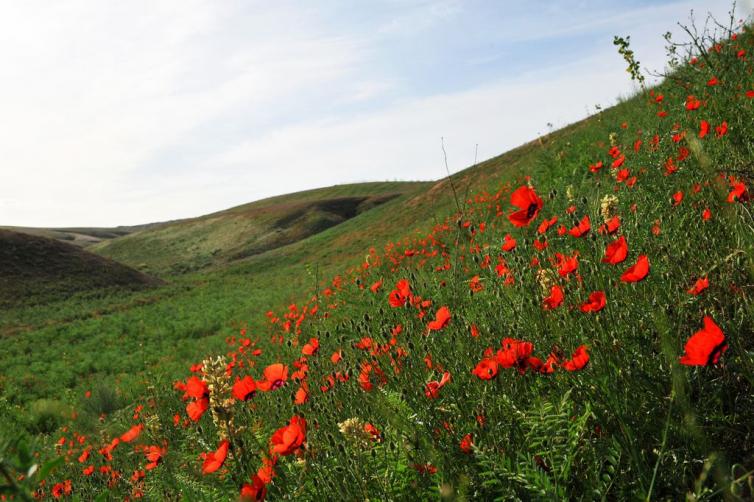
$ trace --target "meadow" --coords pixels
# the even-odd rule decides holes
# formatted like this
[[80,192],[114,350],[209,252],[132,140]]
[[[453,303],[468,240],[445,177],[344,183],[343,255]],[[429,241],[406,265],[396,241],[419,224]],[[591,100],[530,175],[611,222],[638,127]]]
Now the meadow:
[[[399,195],[313,235],[296,226],[297,237],[235,261],[207,263],[220,233],[180,229],[180,243],[190,266],[172,269],[163,247],[150,265],[168,284],[139,292],[84,293],[44,304],[20,305],[2,313],[0,366],[0,498],[18,500],[35,498],[185,500],[600,500],[748,500],[754,490],[754,230],[750,194],[754,168],[754,34],[749,24],[732,24],[692,39],[693,45],[670,45],[670,74],[660,83],[587,119],[432,184],[403,186]],[[137,233],[101,245],[126,263],[148,262]],[[629,45],[615,39],[633,77],[640,78]],[[361,197],[368,188],[338,188],[338,197]],[[205,238],[199,250],[190,241]]]

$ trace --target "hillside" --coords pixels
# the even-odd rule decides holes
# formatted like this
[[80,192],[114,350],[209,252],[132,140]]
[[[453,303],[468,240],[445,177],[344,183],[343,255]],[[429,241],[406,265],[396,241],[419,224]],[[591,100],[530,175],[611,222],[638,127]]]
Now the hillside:
[[0,226],[0,230],[7,230],[32,235],[54,239],[79,246],[85,248],[94,244],[107,240],[125,236],[137,231],[146,229],[159,224],[159,223],[131,226],[121,226],[109,228],[86,227],[68,228],[44,228],[26,227]]
[[300,241],[369,211],[400,196],[414,193],[424,187],[426,183],[385,182],[344,185],[312,190],[265,199],[204,216],[157,225],[120,238],[101,242],[90,249],[95,252],[144,271],[161,275],[181,273],[236,261]]
[[101,257],[85,251],[76,246],[45,237],[31,235],[0,229],[0,309],[10,308],[14,305],[43,302],[77,293],[116,288],[134,290],[159,285],[161,281],[106,258]]
[[[97,245],[97,251],[169,276],[171,283],[152,290],[17,309],[0,321],[0,327],[25,324],[4,340],[0,360],[0,435],[23,434],[44,444],[42,459],[64,458],[43,487],[35,476],[17,478],[27,492],[71,489],[77,497],[216,500],[330,500],[335,492],[342,500],[750,500],[754,483],[754,237],[751,208],[754,84],[751,80],[754,33],[728,34],[702,64],[689,60],[667,81],[583,121],[433,183],[343,186],[288,195],[148,230]],[[13,473],[34,472],[25,464]]]

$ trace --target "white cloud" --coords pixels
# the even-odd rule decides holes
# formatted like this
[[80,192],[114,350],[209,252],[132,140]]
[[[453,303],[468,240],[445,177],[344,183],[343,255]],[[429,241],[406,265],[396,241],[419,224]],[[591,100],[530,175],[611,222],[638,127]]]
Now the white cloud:
[[[437,28],[442,35],[457,14],[472,7],[455,2],[387,1],[385,19],[350,30],[333,23],[331,13],[291,2],[215,2],[207,0],[136,1],[119,3],[71,0],[56,2],[0,2],[0,224],[49,226],[134,224],[202,214],[274,194],[344,182],[389,179],[435,179],[442,176],[439,136],[445,136],[453,171],[472,163],[474,144],[479,143],[480,159],[496,155],[545,131],[548,121],[560,126],[585,116],[585,105],[605,104],[631,87],[609,39],[579,51],[567,64],[530,70],[514,77],[495,76],[482,85],[460,85],[445,91],[375,63],[379,58],[402,62],[412,51],[384,54],[381,44],[397,33],[407,37],[412,26],[430,35]],[[650,67],[662,66],[662,33],[693,4],[724,13],[728,2],[713,2],[696,1],[628,12],[599,24],[631,35],[641,62]],[[520,29],[501,34],[500,38],[523,36],[537,21],[520,20]],[[591,19],[569,34],[589,34]]]

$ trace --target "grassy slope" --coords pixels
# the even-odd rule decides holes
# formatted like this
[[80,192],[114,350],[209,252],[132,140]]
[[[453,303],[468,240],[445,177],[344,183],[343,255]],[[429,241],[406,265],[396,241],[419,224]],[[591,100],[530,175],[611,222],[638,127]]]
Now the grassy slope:
[[270,198],[204,216],[161,225],[117,239],[103,242],[92,247],[94,251],[143,270],[164,275],[187,272],[213,265],[220,265],[255,255],[299,241],[368,211],[404,193],[412,194],[426,185],[422,183],[394,183],[387,182],[344,185],[307,191]]
[[124,236],[158,224],[150,224],[131,226],[123,226],[108,228],[85,227],[69,228],[44,228],[26,227],[0,226],[0,230],[7,230],[32,235],[54,239],[76,245],[85,248],[104,241]]
[[[447,337],[433,337],[433,354],[462,354],[444,361],[462,383],[447,389],[455,404],[481,399],[488,413],[505,426],[490,428],[486,444],[508,444],[507,431],[521,425],[509,423],[511,411],[534,413],[535,398],[560,396],[573,389],[577,404],[597,406],[598,424],[626,448],[614,466],[629,479],[622,488],[647,490],[654,462],[682,462],[662,469],[663,490],[672,490],[675,469],[684,469],[685,482],[694,477],[709,450],[701,427],[725,448],[747,435],[745,423],[728,423],[737,415],[726,414],[727,398],[747,388],[746,355],[752,344],[738,335],[751,328],[752,304],[730,284],[746,285],[752,247],[743,212],[716,199],[707,188],[703,196],[716,214],[710,225],[699,225],[702,200],[689,197],[680,210],[672,210],[668,196],[679,188],[689,194],[693,182],[711,182],[715,177],[697,154],[678,177],[662,177],[662,154],[676,155],[677,147],[670,142],[672,120],[679,120],[694,134],[697,117],[679,115],[662,122],[640,97],[554,134],[544,144],[532,143],[453,177],[457,192],[495,191],[507,182],[521,183],[520,174],[530,175],[545,201],[543,216],[558,215],[571,227],[564,209],[572,203],[598,221],[600,198],[617,190],[633,260],[638,252],[650,253],[653,266],[651,280],[633,286],[617,283],[612,269],[597,266],[605,243],[591,237],[577,242],[551,237],[555,250],[570,252],[577,248],[585,258],[580,269],[592,287],[608,290],[610,306],[604,317],[565,312],[543,316],[536,282],[526,275],[515,289],[500,288],[493,277],[484,277],[489,290],[471,301],[465,274],[444,290],[432,275],[404,269],[395,274],[383,269],[389,283],[406,273],[425,294],[464,313]],[[80,390],[115,378],[125,392],[139,383],[138,371],[146,368],[150,384],[174,377],[182,366],[206,354],[223,352],[223,340],[248,322],[259,327],[263,311],[305,298],[318,279],[362,262],[369,247],[428,229],[454,211],[454,198],[448,181],[441,181],[421,192],[395,200],[309,238],[246,259],[222,269],[182,277],[157,293],[113,298],[96,305],[98,311],[110,309],[108,316],[92,314],[93,304],[67,303],[22,312],[37,327],[8,341],[3,361],[5,394],[12,402],[23,403],[46,396],[75,401],[66,389]],[[555,343],[569,350],[582,341],[592,344],[596,355],[587,378],[528,379],[525,386],[507,375],[494,382],[499,395],[513,396],[515,402],[493,412],[500,403],[487,397],[479,384],[464,384],[482,349],[465,338],[467,319],[477,319],[484,333],[484,345],[496,345],[509,332],[532,339],[543,350]],[[699,326],[702,313],[713,312],[733,341],[726,359],[744,378],[725,373],[712,380],[704,373],[681,373],[676,361],[684,339]],[[647,133],[663,133],[662,153],[640,153],[630,168],[642,177],[635,192],[627,191],[606,173],[594,177],[584,167],[605,155],[611,132],[627,152],[637,134],[648,141]],[[725,141],[705,143],[706,154],[719,163],[742,165],[751,161],[750,101],[746,113],[732,114],[730,102],[705,110],[704,116],[715,123],[727,118],[733,132]],[[354,306],[323,328],[343,339],[381,331],[394,318],[360,322],[365,312],[379,311],[381,306],[350,292]],[[714,270],[716,286],[699,301],[683,294],[692,277]],[[415,411],[426,407],[419,388],[426,375],[413,369],[414,377],[390,385],[413,385],[401,389]],[[673,431],[669,440],[673,454],[657,458],[665,415],[680,421],[704,420]],[[349,391],[337,395],[349,406],[376,413],[384,402]],[[529,261],[533,228],[517,236],[526,257],[510,259],[521,273]],[[290,402],[279,404],[271,397],[265,400],[274,425],[290,414]],[[665,403],[670,392],[691,415],[672,416]],[[497,248],[502,233],[511,229],[501,225],[489,244]],[[649,229],[655,220],[662,223],[661,235],[654,239]],[[666,91],[678,105],[687,91]],[[729,424],[737,427],[736,436],[718,436]],[[605,446],[596,432],[587,442]],[[44,350],[55,340],[66,349]],[[430,424],[438,417],[424,414],[420,420]],[[324,342],[323,354],[332,350],[334,341]],[[450,451],[457,445],[452,439],[441,447]],[[747,397],[741,406],[745,415],[751,408]],[[690,450],[682,449],[691,438],[697,444]],[[713,252],[698,253],[700,242]],[[573,303],[586,292],[575,289]],[[633,201],[640,203],[638,213],[630,210]],[[565,185],[576,197],[567,201]],[[491,217],[476,210],[475,219]],[[519,440],[520,451],[533,456]],[[445,459],[460,466],[460,457]],[[315,406],[305,413],[321,413]],[[496,461],[495,469],[508,469]]]
[[160,281],[106,258],[85,251],[76,246],[48,238],[4,230],[0,230],[0,310],[8,309],[21,303],[30,304],[46,303],[53,299],[68,296],[72,294],[118,288],[129,290],[140,289],[161,284]]
[[[6,311],[0,321],[0,336],[4,336],[4,350],[0,358],[0,391],[14,402],[25,403],[53,396],[60,397],[67,389],[88,388],[95,382],[118,380],[128,389],[127,382],[140,382],[139,372],[175,374],[190,360],[221,344],[225,337],[234,333],[239,325],[258,322],[261,312],[300,299],[304,291],[310,290],[317,278],[336,273],[361,261],[371,246],[399,239],[430,226],[457,206],[448,180],[441,180],[435,183],[411,185],[413,191],[331,228],[295,243],[266,252],[215,270],[170,277],[170,284],[157,290],[138,293],[116,292],[106,297],[81,295],[57,302]],[[536,167],[544,153],[586,128],[597,119],[589,119],[552,134],[542,142],[535,141],[456,174],[453,179],[459,194],[470,193]],[[349,187],[336,187],[336,192],[311,191],[310,197],[354,194]],[[395,192],[394,184],[364,184],[366,193],[375,193],[374,186],[381,187],[383,192]]]

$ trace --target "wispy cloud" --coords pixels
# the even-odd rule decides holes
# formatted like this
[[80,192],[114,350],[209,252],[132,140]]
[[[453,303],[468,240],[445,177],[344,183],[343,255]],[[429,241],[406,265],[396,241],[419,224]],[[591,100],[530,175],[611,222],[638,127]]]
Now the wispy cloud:
[[612,33],[630,33],[642,63],[654,68],[662,65],[662,34],[693,7],[725,14],[727,1],[687,1],[655,6],[639,1],[629,8],[605,2],[588,1],[580,12],[558,3],[501,9],[499,2],[389,0],[356,8],[351,2],[263,2],[191,0],[104,2],[73,0],[51,3],[32,0],[25,2],[0,2],[0,174],[0,224],[51,226],[130,224],[196,215],[278,193],[350,181],[390,179],[433,179],[442,175],[438,138],[445,135],[454,171],[471,163],[475,143],[486,158],[532,138],[550,122],[559,125],[584,117],[586,105],[607,104],[632,88],[610,42]]

